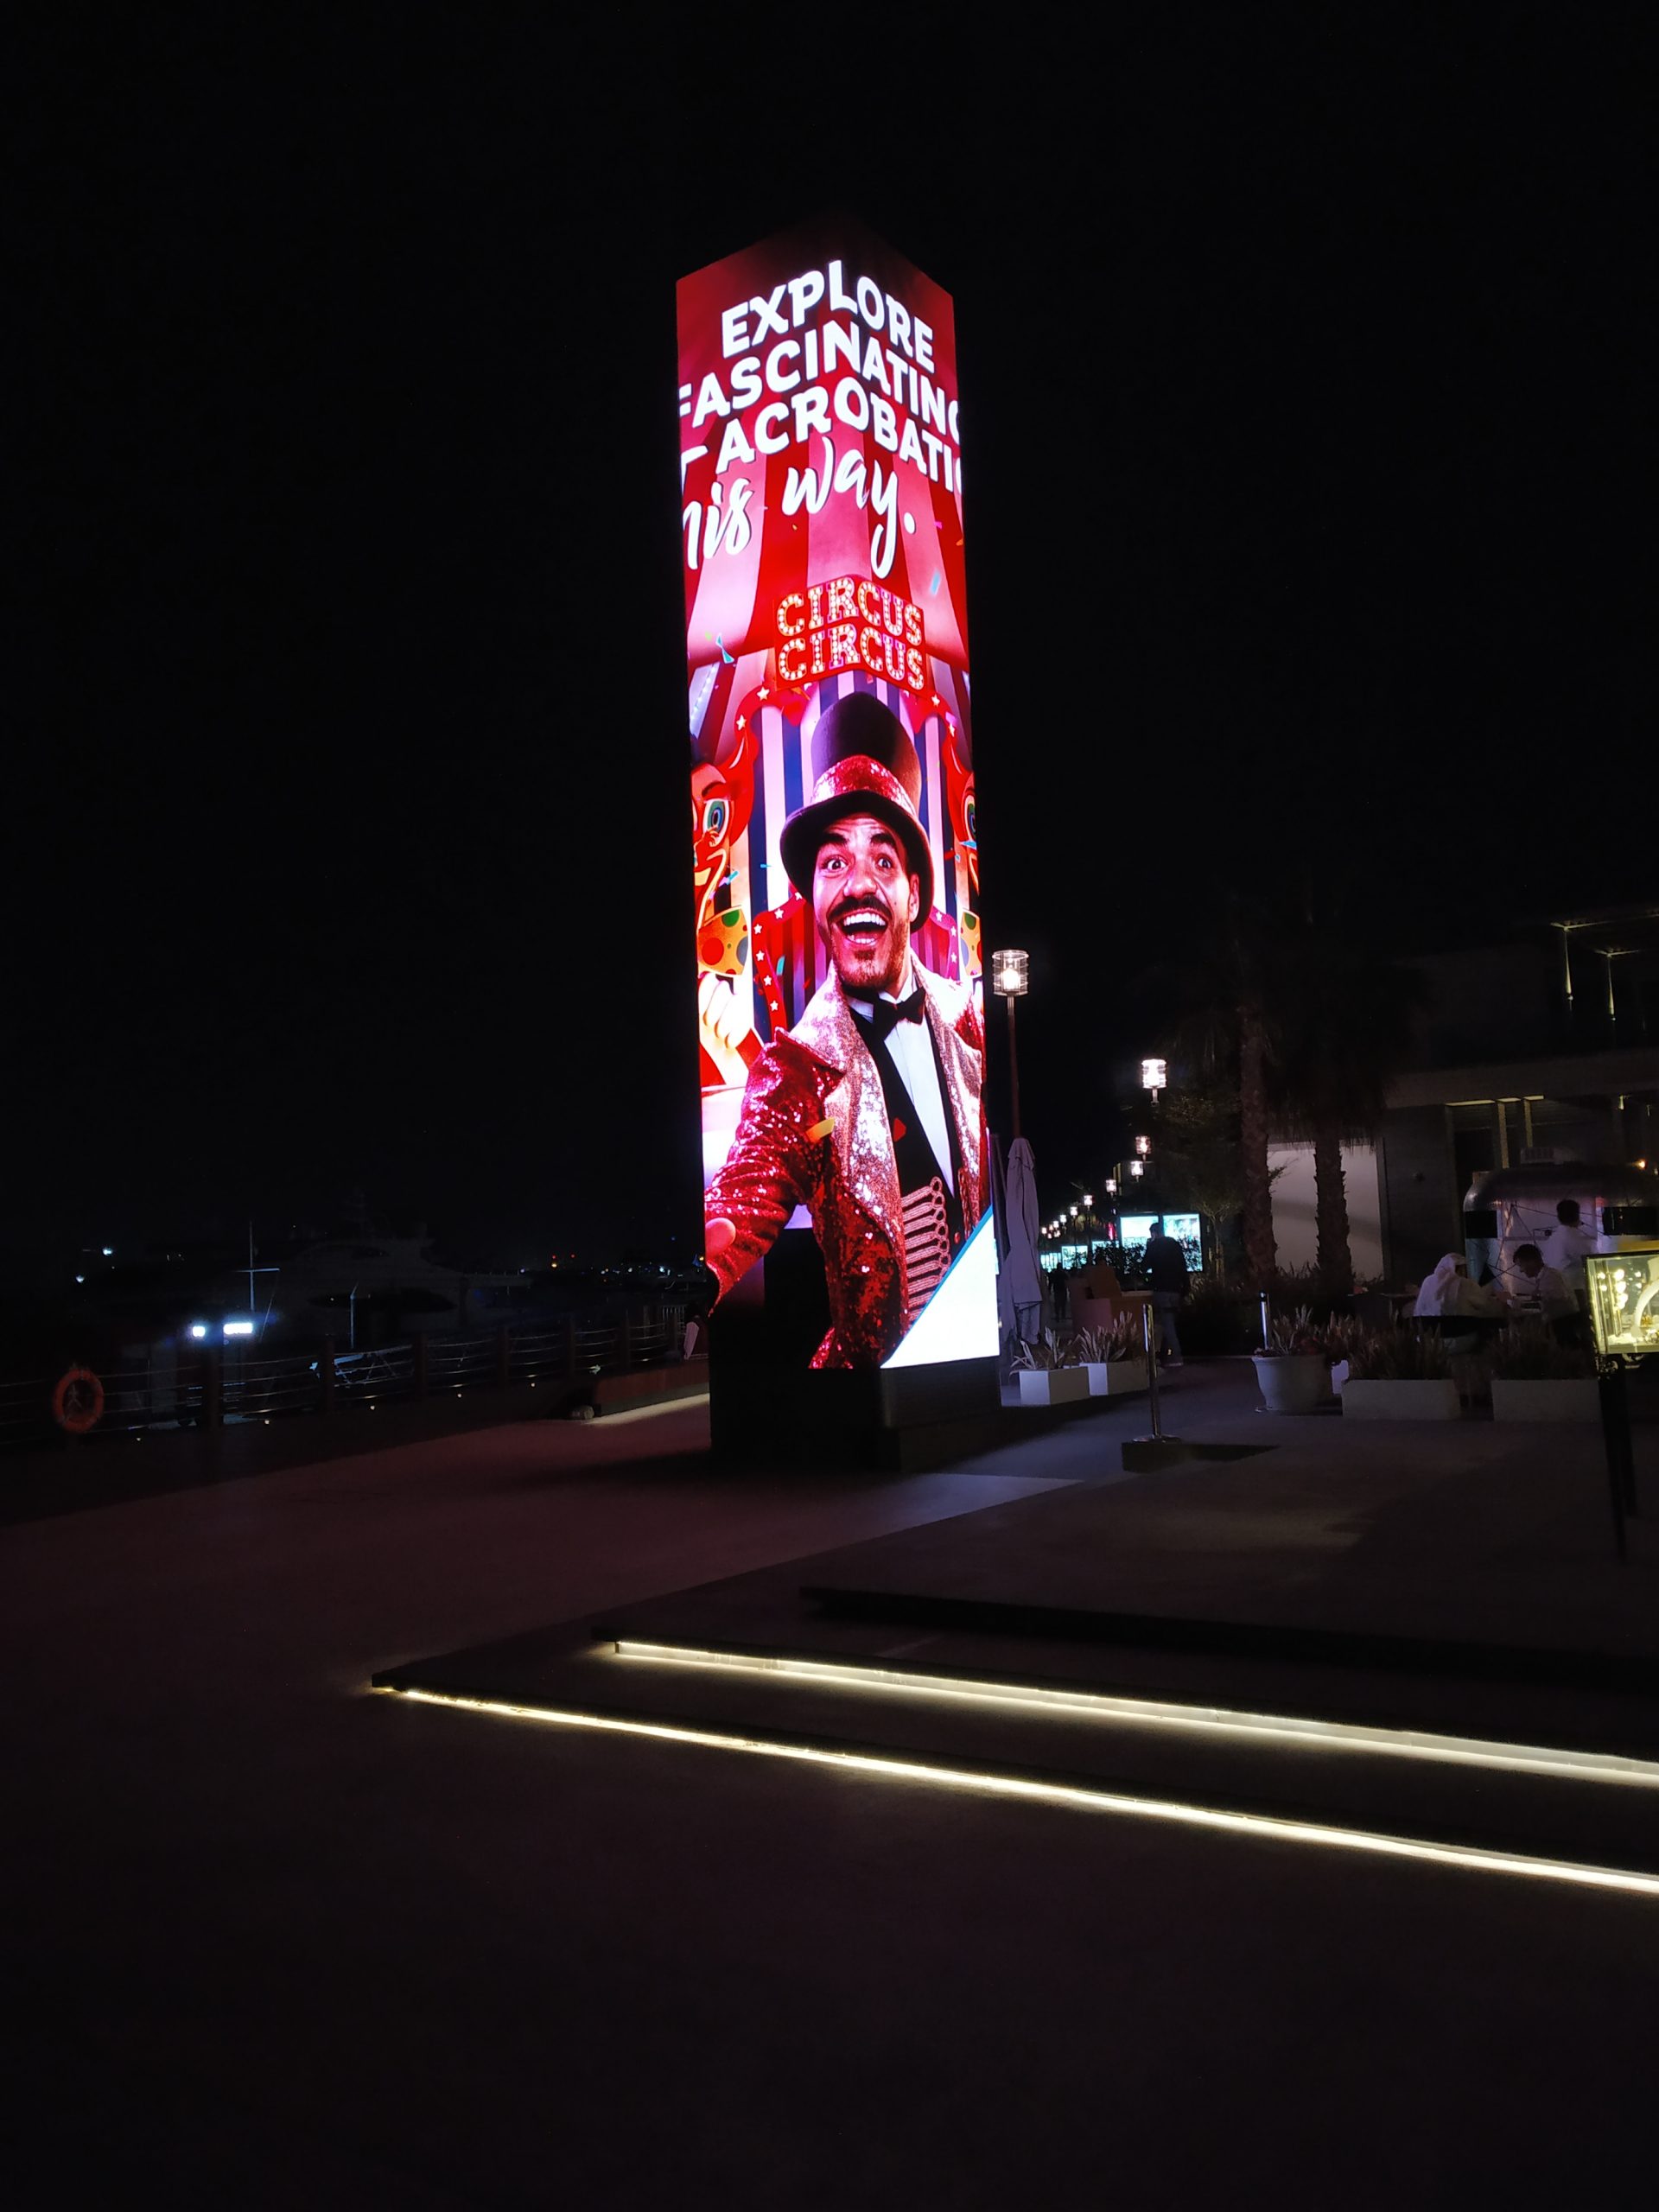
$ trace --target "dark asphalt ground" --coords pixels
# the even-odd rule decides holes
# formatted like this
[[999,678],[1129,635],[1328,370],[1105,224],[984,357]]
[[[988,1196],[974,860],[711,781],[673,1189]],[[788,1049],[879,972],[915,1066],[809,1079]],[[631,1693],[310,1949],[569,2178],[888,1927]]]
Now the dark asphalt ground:
[[375,1669],[1014,1498],[1088,1471],[1075,1430],[967,1471],[901,1478],[722,1478],[708,1465],[702,1408],[626,1423],[512,1425],[31,1522],[3,1535],[4,1965],[15,2053],[4,2074],[7,2198],[26,2207],[151,2201],[241,2207],[1133,2205],[1648,2205],[1659,1909],[1647,1900],[1201,1833],[670,1744],[570,1733],[370,1695]]

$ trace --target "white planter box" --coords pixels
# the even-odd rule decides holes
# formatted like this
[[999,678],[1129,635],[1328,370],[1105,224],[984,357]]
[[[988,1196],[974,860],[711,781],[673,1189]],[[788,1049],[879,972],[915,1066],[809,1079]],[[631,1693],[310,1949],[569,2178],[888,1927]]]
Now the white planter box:
[[1045,1405],[1085,1398],[1090,1395],[1090,1380],[1086,1370],[1080,1366],[1044,1370],[1018,1370],[1020,1402],[1026,1405]]
[[1294,1354],[1284,1356],[1253,1356],[1253,1363],[1265,1410],[1270,1413],[1306,1414],[1328,1400],[1330,1395],[1328,1370],[1322,1354]]
[[1147,1370],[1140,1361],[1126,1361],[1085,1363],[1083,1370],[1088,1379],[1090,1395],[1108,1396],[1145,1391],[1147,1388]]
[[1458,1421],[1461,1414],[1458,1388],[1451,1377],[1426,1380],[1348,1380],[1340,1395],[1344,1420]]
[[1596,1423],[1600,1416],[1599,1385],[1594,1379],[1494,1380],[1491,1384],[1493,1418],[1498,1421]]

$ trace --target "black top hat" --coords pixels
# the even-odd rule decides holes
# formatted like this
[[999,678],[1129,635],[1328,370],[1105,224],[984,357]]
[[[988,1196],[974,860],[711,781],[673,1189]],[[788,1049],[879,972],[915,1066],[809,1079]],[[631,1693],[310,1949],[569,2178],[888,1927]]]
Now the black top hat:
[[896,715],[872,694],[856,690],[838,700],[820,715],[811,740],[816,780],[810,800],[784,823],[779,845],[790,880],[810,900],[818,849],[828,825],[851,814],[867,813],[887,823],[899,838],[910,872],[919,877],[922,912],[932,904],[933,873],[931,849],[920,823],[921,768],[914,743]]

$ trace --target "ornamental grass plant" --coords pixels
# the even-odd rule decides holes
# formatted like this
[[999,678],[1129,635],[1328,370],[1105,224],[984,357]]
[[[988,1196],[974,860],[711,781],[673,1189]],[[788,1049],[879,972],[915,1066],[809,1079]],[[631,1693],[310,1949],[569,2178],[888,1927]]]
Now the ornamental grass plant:
[[1255,1357],[1328,1356],[1321,1332],[1314,1326],[1311,1306],[1303,1304],[1290,1316],[1274,1317],[1269,1325],[1267,1342],[1256,1351]]
[[1399,1326],[1368,1334],[1348,1351],[1351,1381],[1433,1381],[1449,1379],[1452,1372],[1446,1348],[1438,1334]]
[[1104,1363],[1137,1359],[1141,1351],[1141,1336],[1138,1314],[1126,1311],[1116,1315],[1109,1325],[1078,1330],[1071,1342],[1077,1359],[1085,1363]]
[[1047,1372],[1077,1363],[1071,1343],[1052,1328],[1045,1328],[1039,1339],[1034,1341],[1021,1339],[1010,1363],[1010,1372]]
[[1594,1379],[1597,1370],[1593,1353],[1586,1346],[1560,1344],[1545,1325],[1536,1321],[1517,1321],[1504,1327],[1491,1343],[1485,1356],[1491,1380],[1507,1382],[1541,1381],[1580,1381]]

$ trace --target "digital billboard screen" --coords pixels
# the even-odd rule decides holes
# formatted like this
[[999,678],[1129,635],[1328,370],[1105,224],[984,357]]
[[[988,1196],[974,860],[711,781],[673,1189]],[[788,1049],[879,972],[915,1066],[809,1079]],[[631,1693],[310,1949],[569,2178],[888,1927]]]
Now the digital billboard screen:
[[984,1031],[954,319],[950,296],[877,238],[839,222],[779,236],[683,279],[678,289],[680,460],[706,1254],[722,1307],[772,1307],[777,1357],[817,1368],[873,1368],[985,1357],[998,1349],[983,1095]]
[[1161,1220],[1166,1234],[1181,1246],[1189,1268],[1194,1274],[1202,1270],[1203,1258],[1200,1217],[1195,1212],[1169,1212],[1159,1213],[1122,1214],[1118,1219],[1118,1234],[1122,1248],[1127,1255],[1138,1258],[1149,1239],[1154,1222]]

